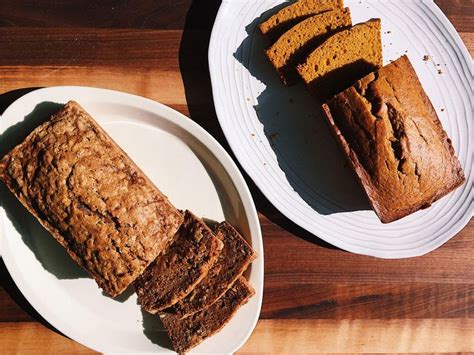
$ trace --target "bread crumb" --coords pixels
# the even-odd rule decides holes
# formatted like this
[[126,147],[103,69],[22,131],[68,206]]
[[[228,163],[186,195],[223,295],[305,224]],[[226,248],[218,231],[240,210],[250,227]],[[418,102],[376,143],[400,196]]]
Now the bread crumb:
[[438,72],[438,74],[443,74],[442,70],[439,69]]
[[253,133],[250,134],[252,135],[250,136],[255,137],[255,134]]
[[423,57],[423,61],[428,61],[430,58],[430,56],[428,55],[424,55]]
[[446,110],[443,108],[441,108],[441,112],[444,112]]

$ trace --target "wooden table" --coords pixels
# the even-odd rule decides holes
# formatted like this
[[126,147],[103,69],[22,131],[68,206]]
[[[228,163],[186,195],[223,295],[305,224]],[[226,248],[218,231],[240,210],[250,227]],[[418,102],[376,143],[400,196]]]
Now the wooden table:
[[[348,253],[329,246],[287,220],[264,198],[251,181],[247,179],[257,206],[263,231],[265,251],[265,291],[261,318],[253,334],[240,352],[449,352],[474,351],[474,224],[472,220],[462,232],[436,251],[418,258],[398,260],[382,260]],[[215,115],[207,66],[207,49],[211,27],[219,4],[216,0],[195,1],[191,6],[191,0],[93,1],[88,0],[23,2],[0,0],[0,114],[13,101],[33,88],[57,85],[83,85],[109,88],[138,94],[161,102],[189,116],[212,134],[228,149]],[[4,265],[0,261],[0,353],[92,353],[89,349],[61,335],[53,329],[34,311],[15,286]],[[438,4],[451,20],[472,53],[474,49],[474,2],[470,0],[436,0]]]

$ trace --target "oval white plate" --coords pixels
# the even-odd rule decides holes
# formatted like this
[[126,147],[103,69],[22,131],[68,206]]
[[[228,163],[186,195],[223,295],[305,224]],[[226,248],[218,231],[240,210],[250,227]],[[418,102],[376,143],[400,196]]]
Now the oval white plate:
[[[195,353],[230,353],[236,351],[247,339],[256,325],[261,307],[263,288],[263,249],[260,227],[253,201],[241,174],[227,153],[205,130],[183,115],[159,103],[137,96],[109,90],[83,87],[52,87],[31,92],[14,102],[5,112],[0,120],[0,146],[2,150],[30,130],[32,122],[56,110],[59,104],[74,99],[83,106],[171,200],[180,209],[188,208],[198,215],[218,221],[226,219],[239,229],[260,255],[252,265],[249,274],[250,281],[257,294],[243,307],[223,330],[194,349]],[[128,290],[116,300],[104,296],[93,280],[68,257],[66,253],[2,185],[0,217],[2,238],[1,252],[5,263],[17,286],[32,305],[50,324],[69,337],[97,351],[111,353],[169,352],[167,338],[157,317],[141,313],[136,300],[136,295]]]
[[420,211],[399,221],[383,225],[369,207],[322,117],[318,112],[317,103],[312,99],[302,83],[292,87],[283,86],[264,54],[265,42],[256,29],[257,24],[283,1],[270,0],[223,0],[213,29],[209,51],[209,62],[215,106],[221,126],[232,149],[242,166],[269,200],[287,217],[310,232],[330,243],[348,251],[385,258],[411,257],[424,254],[438,247],[459,232],[467,223],[472,215],[473,186],[472,173],[473,139],[472,94],[473,68],[470,56],[455,30],[433,1],[365,0],[346,0],[345,4],[350,8],[354,24],[376,17],[382,19],[384,62],[388,63],[404,54],[408,55],[453,144],[464,170],[467,180],[464,185],[426,210]]

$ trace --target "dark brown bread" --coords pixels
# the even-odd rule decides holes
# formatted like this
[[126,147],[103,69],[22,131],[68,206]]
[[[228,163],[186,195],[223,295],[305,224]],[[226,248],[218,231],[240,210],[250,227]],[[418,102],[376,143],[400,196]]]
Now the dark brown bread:
[[182,221],[182,216],[144,174],[80,105],[71,100],[46,122],[37,128],[19,145],[2,158],[0,165],[0,178],[20,201],[56,239],[67,251],[72,258],[92,275],[100,287],[111,296],[116,296],[138,277],[163,249],[176,232]]
[[164,312],[160,313],[160,317],[171,340],[176,352],[183,353],[196,346],[204,340],[221,330],[228,322],[239,308],[247,302],[249,298],[255,294],[254,290],[248,283],[244,277],[240,277],[226,293],[213,304],[209,307],[186,318],[182,318],[178,315]]
[[184,221],[177,233],[175,240],[145,271],[134,283],[140,305],[148,312],[155,313],[173,305],[192,291],[197,284],[204,278],[217,259],[224,244],[212,232],[202,220],[194,215],[189,211],[184,212]]
[[337,139],[355,171],[375,211],[383,223],[391,222],[428,206],[463,183],[465,179],[462,169],[449,139],[444,131],[432,105],[425,93],[408,58],[405,56],[368,75],[343,92],[328,101],[323,107],[328,121]]
[[257,257],[256,253],[252,248],[233,226],[226,222],[221,222],[215,229],[215,234],[221,236],[224,246],[217,260],[209,271],[206,277],[184,298],[175,304],[172,308],[166,311],[182,316],[188,316],[209,306],[222,296],[243,273],[251,262]]

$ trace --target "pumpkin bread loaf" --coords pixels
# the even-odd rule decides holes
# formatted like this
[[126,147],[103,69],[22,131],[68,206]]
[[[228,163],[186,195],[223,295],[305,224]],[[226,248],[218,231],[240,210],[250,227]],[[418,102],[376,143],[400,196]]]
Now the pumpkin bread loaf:
[[87,112],[76,102],[70,101],[47,121],[32,131],[22,143],[17,146],[0,161],[0,178],[18,199],[24,205],[67,251],[71,258],[88,271],[103,290],[113,297],[124,291],[167,246],[182,222],[182,215],[168,200]]
[[323,107],[326,117],[333,132],[353,168],[375,211],[382,222],[387,223],[403,217],[420,209],[425,208],[463,183],[465,179],[462,169],[450,141],[439,120],[435,111],[407,57],[404,56],[361,79],[352,86],[329,100]]
[[269,40],[272,43],[285,32],[299,22],[313,15],[326,11],[332,10],[343,7],[343,0],[299,0],[281,9],[265,21],[258,26],[260,30]]
[[181,316],[188,316],[209,306],[222,296],[243,273],[251,262],[257,257],[256,253],[252,248],[233,226],[226,222],[223,222],[215,227],[215,235],[221,237],[224,246],[217,260],[209,271],[207,275],[187,296],[176,303],[171,309],[166,311],[175,313]]
[[171,340],[174,348],[179,353],[183,353],[196,346],[204,340],[221,330],[229,321],[238,309],[247,302],[249,298],[256,293],[244,277],[240,277],[225,294],[209,307],[186,318],[182,318],[178,315],[164,312],[160,312],[160,317]]
[[283,34],[265,53],[286,85],[294,84],[299,77],[296,71],[296,66],[313,50],[329,36],[339,29],[351,26],[350,8],[345,8],[326,12],[312,16],[302,21]]
[[184,212],[184,221],[177,233],[174,242],[161,254],[155,260],[134,283],[140,305],[147,311],[153,314],[174,304],[191,292],[196,285],[204,278],[217,259],[223,245],[220,239],[216,237],[203,221],[188,211]]
[[382,52],[381,35],[380,31],[381,27],[380,19],[373,19],[363,23],[358,24],[349,29],[343,30],[331,36],[311,53],[303,64],[298,65],[297,69],[301,77],[315,95],[317,97],[323,101],[345,89],[361,78],[373,71],[382,66]]

